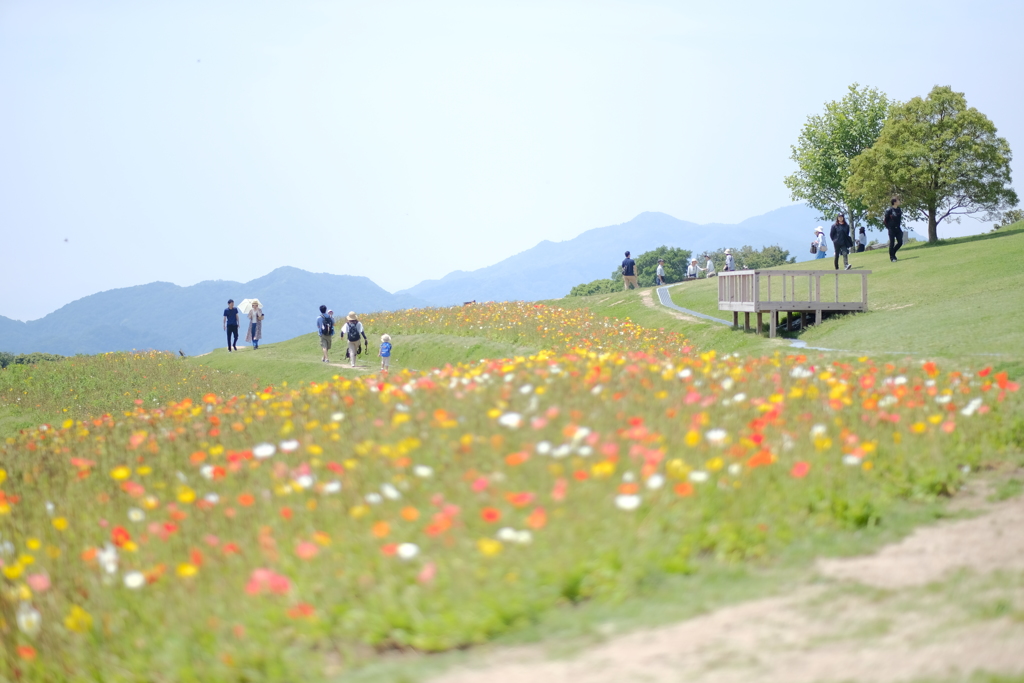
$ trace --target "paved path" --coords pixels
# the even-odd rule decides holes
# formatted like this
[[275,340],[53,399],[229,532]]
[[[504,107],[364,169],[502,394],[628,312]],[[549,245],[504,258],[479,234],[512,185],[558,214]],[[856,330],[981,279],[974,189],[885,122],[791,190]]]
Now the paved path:
[[732,322],[678,306],[672,300],[668,290],[669,286],[662,286],[657,289],[657,294],[662,305],[695,317],[722,324],[732,327]]

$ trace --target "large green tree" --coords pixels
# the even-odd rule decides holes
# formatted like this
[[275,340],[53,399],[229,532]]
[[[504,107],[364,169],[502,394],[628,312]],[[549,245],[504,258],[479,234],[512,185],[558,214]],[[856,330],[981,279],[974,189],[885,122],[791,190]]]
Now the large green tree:
[[996,127],[985,115],[967,104],[964,94],[955,92],[949,86],[935,86],[926,98],[917,97],[896,108],[886,122],[876,143],[853,161],[851,177],[846,182],[847,192],[865,203],[876,217],[889,206],[891,197],[898,196],[902,199],[904,214],[909,220],[927,220],[929,242],[938,241],[938,225],[944,220],[959,221],[961,216],[979,214],[984,218],[998,216],[1001,211],[1017,204],[1018,198],[1011,186],[1011,150],[1007,141],[997,135]]
[[791,147],[791,159],[797,163],[798,171],[784,179],[794,201],[803,201],[820,213],[820,220],[834,222],[837,212],[843,212],[851,226],[858,227],[866,223],[881,227],[877,219],[868,220],[868,208],[860,197],[847,191],[846,183],[851,173],[851,161],[875,143],[894,104],[884,93],[877,89],[855,83],[848,88],[848,92],[842,100],[827,103],[823,114],[809,116],[795,145]]

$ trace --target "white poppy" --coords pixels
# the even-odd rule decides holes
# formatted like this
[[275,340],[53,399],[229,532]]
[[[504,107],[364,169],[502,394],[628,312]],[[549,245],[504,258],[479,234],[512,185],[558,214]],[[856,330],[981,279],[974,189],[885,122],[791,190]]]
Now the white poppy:
[[861,459],[855,455],[847,454],[842,459],[842,464],[849,466],[859,466],[861,463]]
[[401,498],[401,494],[392,484],[388,483],[384,483],[381,487],[381,492],[383,496],[391,500],[397,500]]
[[733,397],[733,401],[737,403],[739,403],[745,401],[747,397],[744,393],[738,393]]
[[702,483],[708,481],[709,477],[709,473],[699,470],[695,470],[688,475],[689,480],[694,483]]
[[812,438],[823,436],[827,433],[827,429],[826,425],[820,424],[816,424],[811,428],[810,434]]
[[726,377],[721,383],[721,388],[726,391],[730,391],[734,385],[734,379]]
[[140,522],[144,521],[145,517],[144,511],[138,508],[130,508],[127,512],[128,519],[133,522]]
[[901,385],[906,384],[908,380],[905,376],[897,376],[897,377],[893,379],[893,383],[897,385]]
[[983,402],[981,398],[974,398],[961,410],[961,414],[965,416],[971,416],[981,407]]
[[567,444],[563,444],[554,449],[551,453],[551,457],[558,459],[566,457],[571,454],[572,450],[571,445]]
[[550,453],[552,449],[552,444],[547,441],[540,441],[536,446],[536,452],[540,455],[546,455]]
[[28,602],[21,602],[17,611],[16,622],[18,627],[22,632],[31,637],[35,636],[39,632],[41,625],[41,614]]
[[596,384],[591,390],[591,394],[596,396],[600,394],[603,390],[603,386],[600,384]]
[[331,416],[331,421],[338,422],[343,421],[345,416],[343,412],[334,412]]
[[532,533],[528,530],[523,530],[516,532],[516,537],[514,542],[525,545],[532,542]]
[[216,505],[220,500],[219,495],[213,492],[209,492],[204,496],[204,500],[208,503]]
[[397,549],[397,556],[403,560],[409,560],[415,557],[419,554],[419,547],[413,543],[401,543]]
[[513,429],[518,428],[522,423],[522,416],[517,413],[510,412],[503,415],[498,419],[498,424]]
[[281,451],[285,453],[289,453],[293,452],[299,448],[300,444],[297,440],[293,439],[289,440],[283,441],[279,444]]
[[214,476],[214,466],[208,464],[201,467],[200,472],[203,477],[209,480],[212,480]]
[[635,510],[639,507],[641,500],[640,496],[636,495],[617,495],[615,498],[615,504],[619,509],[627,511]]
[[742,465],[739,463],[732,463],[728,468],[728,473],[733,476],[738,476],[742,471]]
[[431,467],[424,465],[417,465],[413,468],[413,472],[415,476],[423,478],[430,478],[433,474],[433,470]]
[[655,490],[660,488],[664,485],[665,481],[664,476],[658,473],[655,473],[647,479],[646,484],[647,488],[651,490]]
[[276,451],[276,447],[272,444],[268,443],[260,443],[253,448],[253,456],[257,459],[265,459],[274,455]]
[[375,492],[371,492],[364,497],[366,502],[373,505],[380,504],[383,500],[381,495]]
[[100,565],[107,574],[111,574],[116,573],[118,565],[118,555],[116,547],[108,542],[101,551],[97,551],[96,558]]
[[722,429],[713,429],[705,433],[706,440],[713,445],[723,445],[727,437],[727,432]]
[[593,449],[589,446],[582,446],[577,449],[578,456],[579,455],[582,457],[588,457],[593,453]]
[[305,474],[307,475],[301,475],[295,479],[296,484],[298,484],[301,488],[306,489],[310,488],[315,482],[315,478],[311,475]]
[[532,385],[527,384],[519,388],[519,393],[526,395],[532,393],[534,389]]
[[888,395],[879,400],[878,405],[881,407],[887,407],[891,405],[895,404],[899,401],[894,395]]
[[500,540],[506,542],[516,542],[518,534],[516,530],[510,527],[503,527],[497,532],[496,537]]
[[686,368],[677,373],[677,377],[681,379],[685,379],[690,377],[692,375],[692,371],[690,369]]
[[934,400],[938,404],[942,405],[946,404],[950,402],[952,398],[952,396],[944,394],[945,395],[940,395],[936,396]]
[[145,575],[142,572],[136,571],[126,573],[123,580],[125,586],[130,589],[137,589],[143,586],[146,581]]
[[323,487],[321,491],[325,494],[332,494],[341,491],[342,487],[341,482],[337,481],[327,482]]

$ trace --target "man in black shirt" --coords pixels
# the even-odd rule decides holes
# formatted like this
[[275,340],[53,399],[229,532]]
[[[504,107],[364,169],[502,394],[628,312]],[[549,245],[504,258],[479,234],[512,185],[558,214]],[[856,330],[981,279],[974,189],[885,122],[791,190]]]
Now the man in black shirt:
[[630,258],[630,252],[626,250],[624,259],[621,266],[624,284],[624,290],[630,289],[631,287],[635,289],[639,288],[637,278],[635,267],[635,261]]
[[227,336],[228,351],[237,350],[237,344],[239,325],[239,317],[240,311],[235,306],[233,300],[229,299],[227,303],[228,308],[225,309],[223,315],[223,329],[226,330]]
[[883,221],[888,232],[889,236],[889,253],[891,262],[897,262],[896,252],[903,246],[903,232],[901,227],[902,215],[899,198],[895,198],[891,200],[891,207],[886,210],[884,214]]

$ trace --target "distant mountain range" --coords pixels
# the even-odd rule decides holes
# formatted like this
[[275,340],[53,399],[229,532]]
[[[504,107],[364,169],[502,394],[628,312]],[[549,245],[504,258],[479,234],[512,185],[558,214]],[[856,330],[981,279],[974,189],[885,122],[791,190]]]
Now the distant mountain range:
[[[260,298],[267,306],[263,332],[264,342],[285,340],[314,330],[319,304],[324,303],[342,317],[352,309],[361,313],[424,306],[425,302],[411,296],[391,294],[367,278],[323,273],[316,274],[291,267],[281,267],[264,276],[246,283],[227,281],[206,281],[187,287],[160,282],[106,291],[79,299],[38,320],[22,322],[0,316],[0,350],[21,353],[37,351],[65,355],[136,349],[182,350],[189,355],[204,353],[218,346],[226,346],[222,323],[222,314],[228,299]],[[244,328],[240,335],[240,343],[245,337]]]
[[137,349],[182,350],[191,356],[225,344],[220,322],[227,299],[261,298],[266,304],[264,342],[281,341],[313,330],[319,304],[326,304],[342,317],[351,309],[363,313],[431,305],[442,306],[470,301],[550,299],[566,295],[573,286],[608,276],[622,260],[625,249],[636,255],[663,245],[689,249],[696,254],[724,247],[780,245],[799,260],[808,260],[807,249],[817,224],[815,211],[803,205],[793,205],[733,225],[716,223],[700,225],[657,212],[644,212],[625,224],[592,229],[568,241],[543,243],[488,267],[468,272],[458,270],[438,280],[428,280],[392,295],[365,277],[312,273],[285,266],[251,282],[207,281],[186,288],[162,282],[106,291],[79,299],[38,320],[22,322],[0,316],[0,351],[72,354]]
[[816,211],[804,205],[792,205],[733,225],[715,223],[702,225],[678,219],[664,213],[646,212],[623,224],[589,230],[570,240],[559,242],[544,241],[532,248],[487,267],[472,271],[455,271],[438,280],[427,280],[397,293],[414,296],[438,307],[474,300],[533,300],[566,296],[573,286],[608,276],[620,264],[626,249],[636,255],[663,245],[688,249],[695,254],[724,247],[738,248],[746,244],[758,249],[775,244],[787,250],[799,260],[806,260],[814,229],[821,222],[816,220]]

